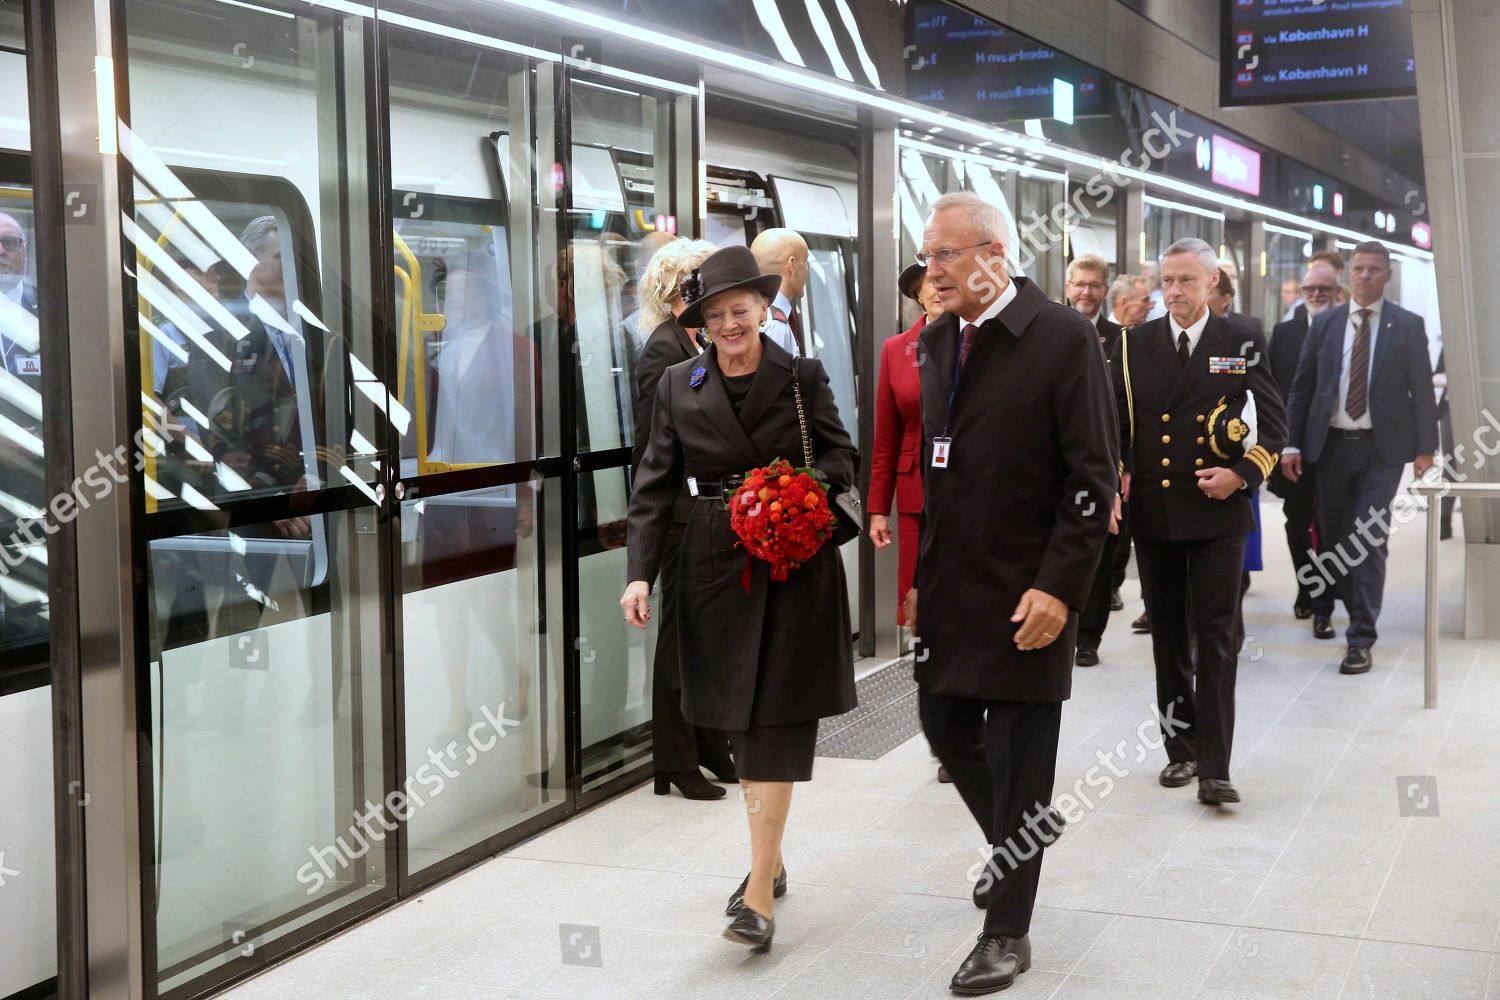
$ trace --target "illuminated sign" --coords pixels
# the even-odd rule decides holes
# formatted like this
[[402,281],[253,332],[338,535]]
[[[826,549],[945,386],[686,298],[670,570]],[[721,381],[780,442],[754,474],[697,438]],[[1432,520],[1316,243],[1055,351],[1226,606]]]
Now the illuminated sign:
[[1054,119],[1065,124],[1074,124],[1074,89],[1072,84],[1059,78],[1054,77],[1052,82],[1053,114]]
[[1342,217],[1344,209],[1344,195],[1340,192],[1333,193],[1333,213],[1335,217]]
[[1261,155],[1256,151],[1215,134],[1211,138],[1212,164],[1211,177],[1214,183],[1257,197],[1261,189]]
[[1431,226],[1427,223],[1418,221],[1413,223],[1411,230],[1412,243],[1421,248],[1430,250],[1432,246],[1432,233]]

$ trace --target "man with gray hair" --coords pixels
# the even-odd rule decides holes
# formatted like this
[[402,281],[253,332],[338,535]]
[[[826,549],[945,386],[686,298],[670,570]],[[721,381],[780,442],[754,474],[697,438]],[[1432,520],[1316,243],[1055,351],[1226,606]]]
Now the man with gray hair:
[[[1162,730],[1169,761],[1158,778],[1164,787],[1182,787],[1198,777],[1198,801],[1216,805],[1241,801],[1229,777],[1240,627],[1240,587],[1246,535],[1255,529],[1250,495],[1270,475],[1285,439],[1285,412],[1268,363],[1265,339],[1257,330],[1233,326],[1210,312],[1206,300],[1220,273],[1214,249],[1200,239],[1186,238],[1169,245],[1159,264],[1166,316],[1125,331],[1111,365],[1124,458],[1121,497],[1129,503],[1128,513],[1151,629]],[[1196,637],[1196,663],[1190,647]]]
[[954,991],[974,995],[1006,989],[1031,963],[1029,931],[1045,846],[1058,834],[1060,819],[1050,811],[1062,702],[1069,697],[1076,629],[1111,522],[1117,483],[1116,427],[1097,330],[1083,315],[1048,299],[1032,281],[1005,273],[1009,234],[1000,211],[971,193],[955,193],[935,201],[918,257],[946,313],[923,328],[918,344],[923,426],[924,503],[915,584],[906,596],[906,618],[919,640],[915,671],[923,731],[993,850],[972,896],[986,912],[983,933],[951,981]]

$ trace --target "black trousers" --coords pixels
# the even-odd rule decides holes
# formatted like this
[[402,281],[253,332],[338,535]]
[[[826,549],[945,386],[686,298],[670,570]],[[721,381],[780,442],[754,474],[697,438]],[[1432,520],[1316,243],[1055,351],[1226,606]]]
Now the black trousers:
[[[1171,762],[1198,761],[1198,777],[1229,779],[1234,722],[1238,650],[1243,638],[1240,610],[1245,536],[1237,535],[1206,540],[1170,541],[1134,539],[1142,585],[1151,617],[1158,704],[1167,754]],[[1196,639],[1196,658],[1190,646],[1190,639]]]
[[1283,497],[1283,508],[1287,546],[1293,563],[1297,589],[1296,605],[1312,607],[1313,601],[1308,581],[1313,570],[1303,567],[1311,567],[1313,546],[1312,533],[1316,514],[1315,491],[1315,472],[1312,464],[1304,464],[1301,477],[1294,483],[1282,481],[1287,488]]
[[677,773],[695,770],[701,764],[723,764],[729,760],[728,738],[722,731],[693,727],[684,717],[681,705],[682,674],[677,627],[679,561],[686,525],[674,523],[664,537],[660,575],[661,594],[653,680],[653,767],[656,773]]
[[1019,938],[1029,932],[1045,846],[1057,835],[1044,817],[1053,792],[1062,702],[993,701],[932,693],[924,686],[919,688],[918,708],[925,735],[995,853],[991,863],[992,881],[984,927],[986,933]]
[[1118,585],[1114,583],[1116,552],[1123,547],[1128,552],[1129,538],[1125,537],[1122,543],[1120,535],[1111,534],[1106,536],[1105,546],[1087,598],[1079,617],[1077,643],[1078,647],[1099,648],[1110,613],[1109,603],[1112,592]]
[[1112,549],[1107,550],[1103,561],[1111,565],[1111,588],[1116,591],[1122,586],[1126,576],[1131,550],[1131,539],[1128,516],[1122,510],[1122,516],[1118,534],[1109,536],[1112,543]]
[[1370,648],[1378,637],[1376,624],[1383,602],[1390,508],[1400,483],[1404,465],[1389,465],[1381,458],[1371,437],[1346,438],[1331,429],[1318,464],[1318,523],[1319,549],[1314,561],[1318,564],[1313,604],[1316,614],[1331,615],[1336,596],[1343,600],[1350,617],[1345,639],[1351,647]]

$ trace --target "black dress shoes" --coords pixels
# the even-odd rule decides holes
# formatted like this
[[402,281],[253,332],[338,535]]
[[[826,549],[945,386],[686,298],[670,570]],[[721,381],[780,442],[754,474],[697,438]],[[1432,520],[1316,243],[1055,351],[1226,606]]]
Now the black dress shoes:
[[1311,618],[1313,614],[1312,609],[1310,605],[1300,601],[1295,603],[1293,608],[1294,616],[1297,620],[1305,620]]
[[1172,788],[1182,787],[1186,785],[1196,776],[1197,770],[1196,761],[1171,762],[1160,772],[1159,781],[1162,786]]
[[952,783],[952,778],[945,766],[940,764],[937,773],[937,781],[940,783]]
[[1151,628],[1148,612],[1143,612],[1136,620],[1132,622],[1131,627],[1136,633],[1149,633]]
[[698,770],[688,772],[656,773],[654,791],[656,795],[669,795],[672,786],[676,786],[679,791],[685,798],[697,800],[713,800],[722,798],[727,794],[725,789],[706,780]]
[[1112,590],[1109,602],[1109,608],[1111,612],[1123,610],[1124,606],[1123,599],[1118,588]]
[[1312,634],[1319,639],[1330,639],[1334,637],[1335,630],[1328,615],[1313,615]]
[[1096,648],[1084,645],[1079,645],[1076,650],[1075,655],[1075,665],[1081,667],[1091,667],[1099,664],[1099,656]]
[[1237,803],[1241,801],[1240,795],[1228,779],[1204,778],[1199,781],[1198,801],[1206,804],[1217,805],[1229,803]]
[[1013,984],[1018,975],[1028,970],[1031,965],[1031,951],[1029,937],[1013,938],[983,934],[951,980],[950,987],[953,993],[963,995],[983,995],[1004,990]]
[[[726,907],[725,914],[731,916],[744,907],[744,897],[748,884],[749,875],[747,874],[730,898]],[[787,875],[784,863],[782,869],[773,884],[773,899],[779,899],[788,892]]]
[[741,905],[734,914],[731,922],[722,935],[727,939],[759,949],[769,948],[774,937],[775,925],[774,919],[766,917],[748,906]]
[[1372,651],[1368,648],[1350,646],[1340,665],[1340,672],[1344,674],[1361,674],[1369,672],[1373,664]]

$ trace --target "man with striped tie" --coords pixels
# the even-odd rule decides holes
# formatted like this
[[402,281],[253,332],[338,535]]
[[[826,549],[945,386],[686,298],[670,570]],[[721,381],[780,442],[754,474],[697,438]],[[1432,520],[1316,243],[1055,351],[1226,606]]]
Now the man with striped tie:
[[1342,599],[1349,616],[1348,648],[1340,669],[1348,675],[1370,671],[1385,577],[1389,510],[1407,461],[1419,477],[1431,467],[1437,442],[1437,420],[1428,342],[1422,318],[1383,298],[1392,273],[1388,249],[1377,241],[1357,245],[1348,268],[1353,280],[1351,302],[1318,315],[1308,330],[1287,403],[1290,433],[1281,466],[1288,479],[1296,482],[1305,462],[1317,465],[1319,550],[1312,565],[1301,572],[1313,595],[1314,636],[1333,638],[1331,618],[1335,595]]

